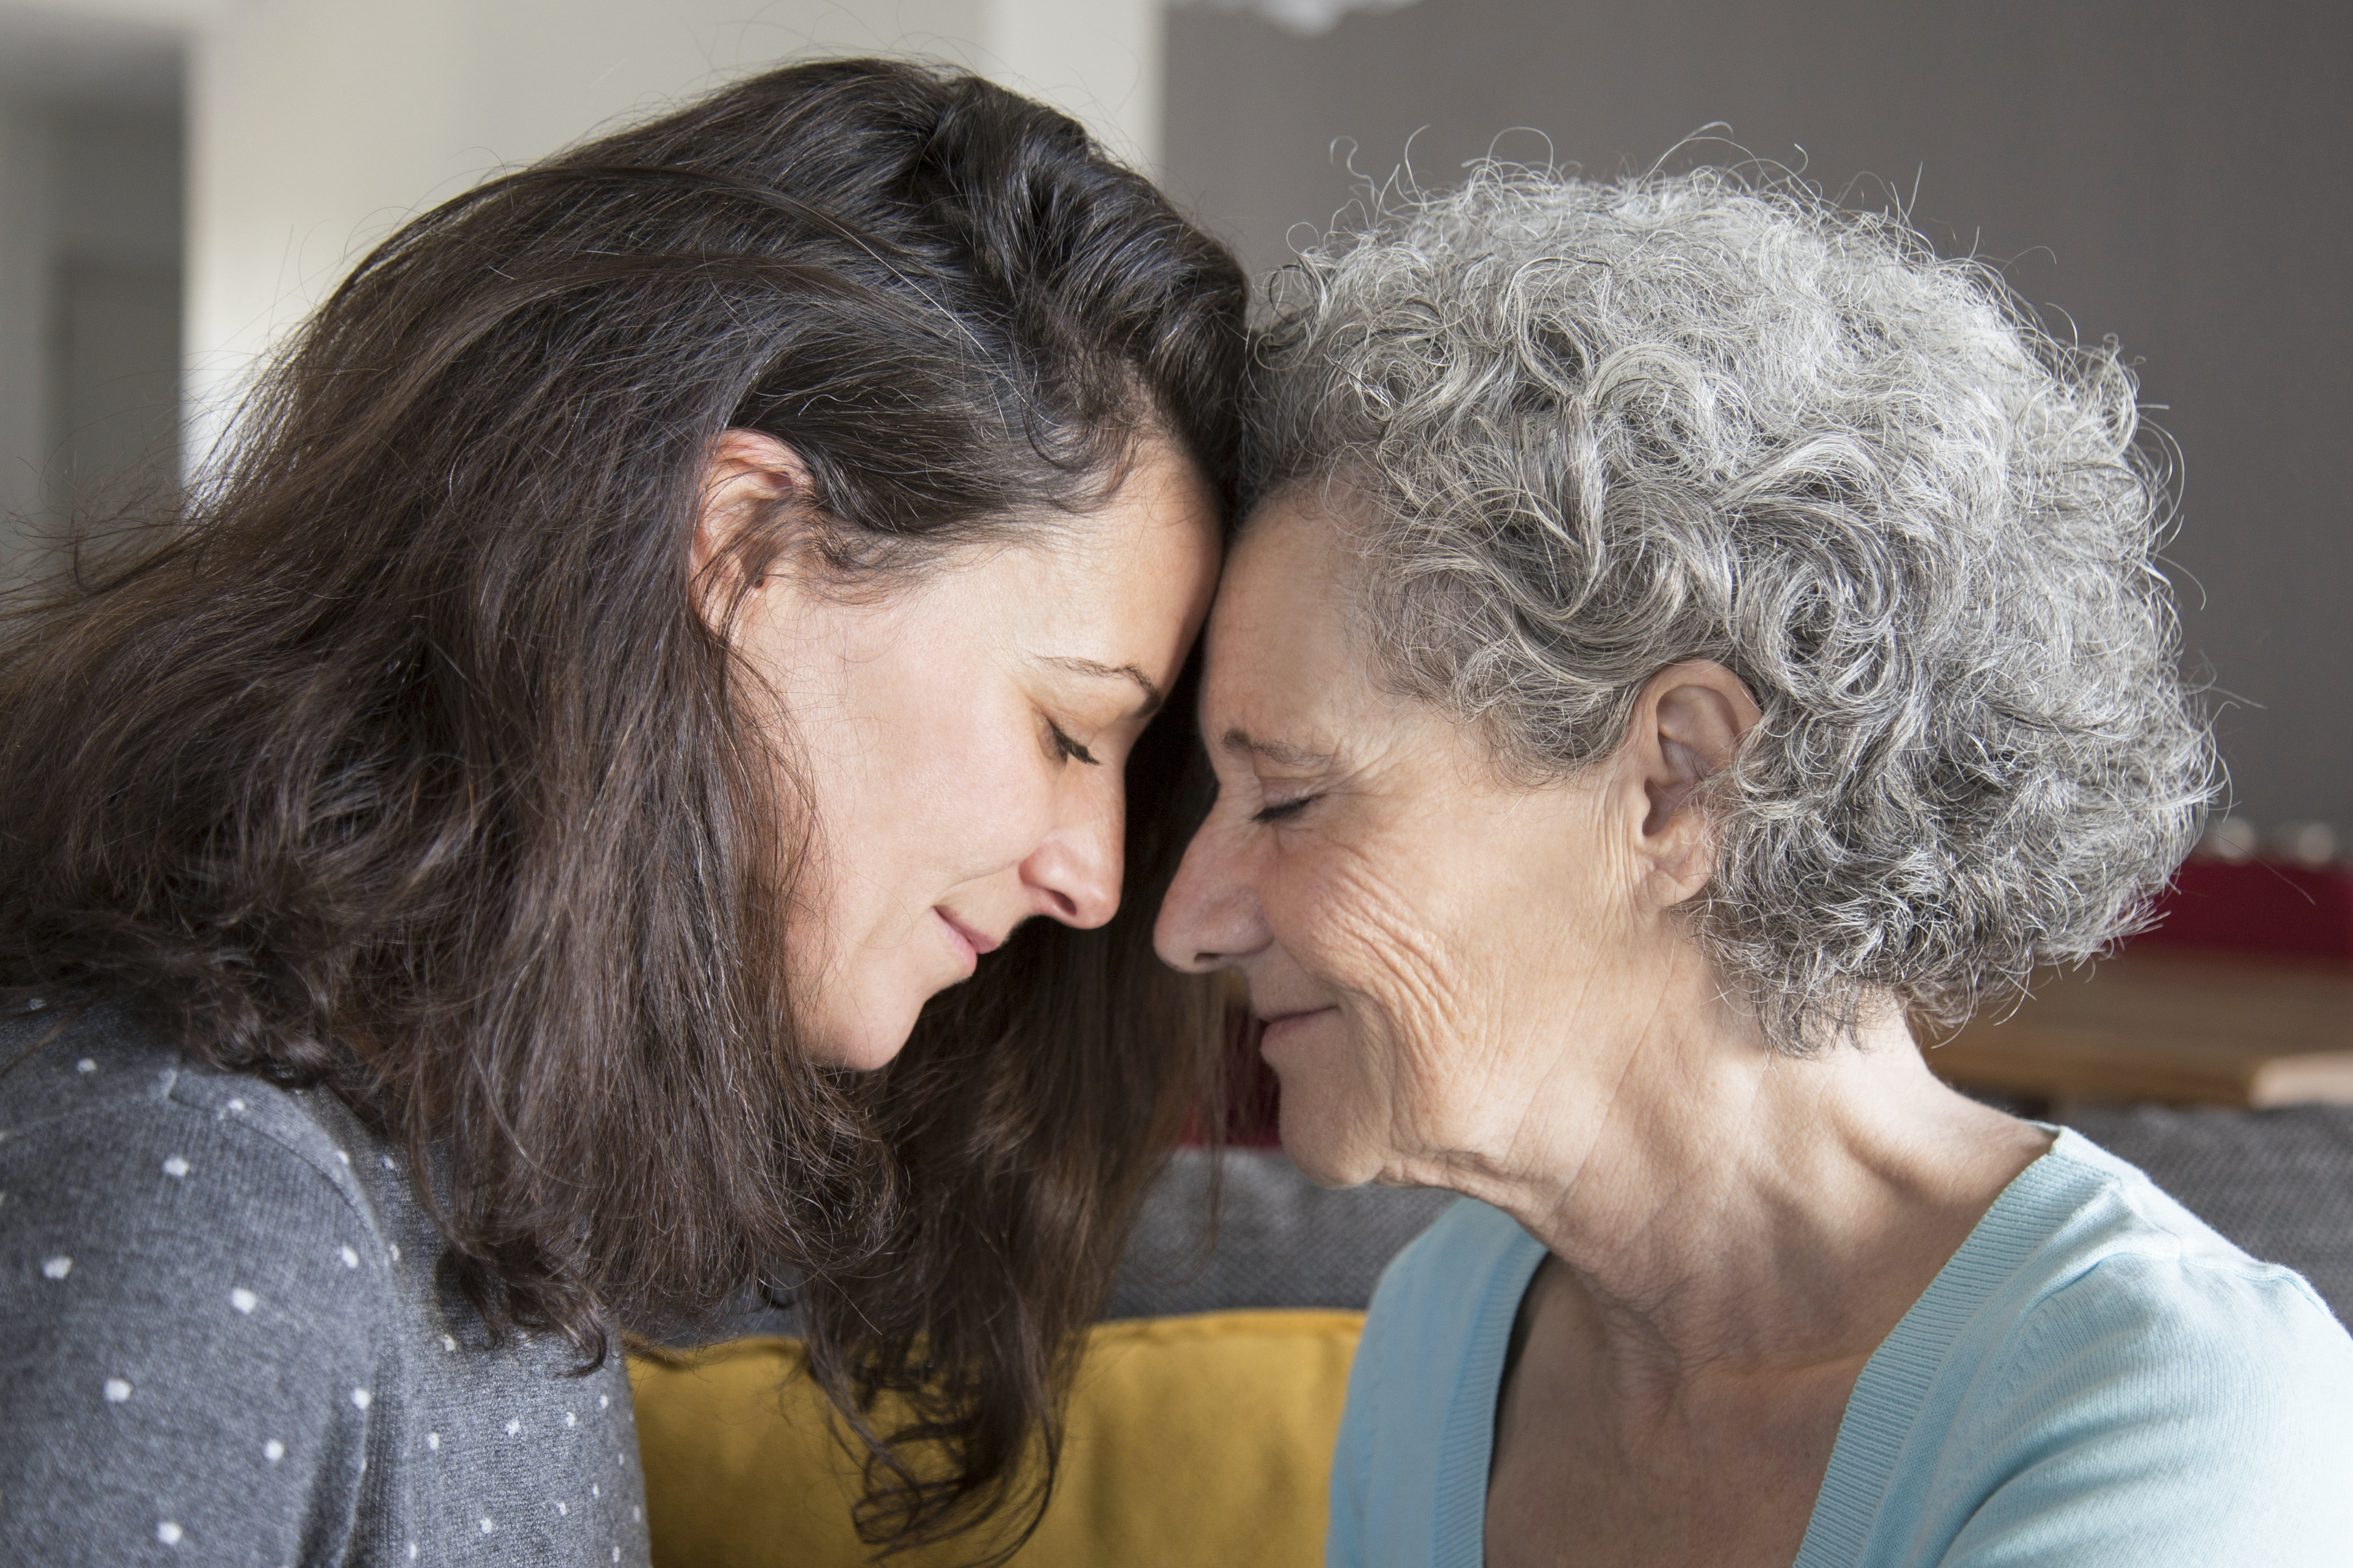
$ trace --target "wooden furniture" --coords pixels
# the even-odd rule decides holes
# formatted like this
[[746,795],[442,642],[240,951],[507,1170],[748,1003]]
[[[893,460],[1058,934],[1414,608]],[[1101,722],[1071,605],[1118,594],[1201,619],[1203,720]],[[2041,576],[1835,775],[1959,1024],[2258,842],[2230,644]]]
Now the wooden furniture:
[[2104,962],[2087,973],[2046,974],[2031,996],[2006,1017],[1979,1018],[1926,1055],[1930,1067],[1957,1086],[2012,1096],[2055,1115],[2084,1100],[2147,1100],[2263,1107],[2314,1102],[2353,1103],[2353,965],[2147,947]]

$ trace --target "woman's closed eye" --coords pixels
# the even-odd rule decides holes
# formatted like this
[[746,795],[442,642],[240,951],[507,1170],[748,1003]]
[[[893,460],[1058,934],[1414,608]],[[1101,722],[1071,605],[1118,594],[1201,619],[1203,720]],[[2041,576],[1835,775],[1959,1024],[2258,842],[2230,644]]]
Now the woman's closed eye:
[[1101,760],[1071,737],[1058,724],[1049,721],[1049,728],[1054,747],[1062,757],[1093,766],[1101,766]]
[[1251,821],[1261,825],[1270,825],[1296,816],[1319,797],[1308,795],[1280,802],[1268,804],[1252,815]]

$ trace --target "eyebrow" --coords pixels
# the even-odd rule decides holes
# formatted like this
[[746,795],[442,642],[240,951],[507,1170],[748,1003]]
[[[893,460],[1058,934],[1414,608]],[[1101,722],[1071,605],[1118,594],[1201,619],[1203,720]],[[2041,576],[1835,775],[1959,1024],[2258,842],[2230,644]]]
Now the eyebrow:
[[1158,710],[1165,701],[1165,692],[1134,663],[1113,666],[1091,659],[1074,657],[1050,657],[1041,661],[1047,665],[1093,678],[1127,680],[1132,682],[1143,691],[1145,700],[1141,711],[1147,717]]
[[1335,760],[1334,753],[1315,752],[1278,742],[1257,739],[1238,727],[1228,730],[1220,739],[1221,749],[1232,752],[1264,757],[1283,766],[1308,768],[1327,765]]

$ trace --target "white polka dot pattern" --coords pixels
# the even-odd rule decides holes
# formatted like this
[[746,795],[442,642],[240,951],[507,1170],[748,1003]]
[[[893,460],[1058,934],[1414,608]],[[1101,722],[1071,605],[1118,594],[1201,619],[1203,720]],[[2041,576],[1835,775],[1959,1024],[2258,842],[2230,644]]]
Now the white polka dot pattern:
[[[138,1456],[124,1509],[98,1489],[68,1504],[112,1534],[90,1562],[227,1561],[293,1568],[298,1548],[286,1524],[316,1504],[344,1521],[322,1560],[448,1563],[529,1558],[647,1565],[644,1517],[622,1361],[575,1378],[573,1351],[553,1336],[492,1337],[438,1268],[441,1244],[415,1198],[408,1166],[323,1091],[289,1091],[78,1025],[65,1046],[31,1058],[39,1071],[0,1076],[0,1214],[18,1246],[12,1289],[49,1324],[80,1326],[134,1303],[122,1339],[100,1339],[54,1373],[45,1401],[111,1452]],[[182,1456],[194,1432],[227,1458],[192,1468]]]

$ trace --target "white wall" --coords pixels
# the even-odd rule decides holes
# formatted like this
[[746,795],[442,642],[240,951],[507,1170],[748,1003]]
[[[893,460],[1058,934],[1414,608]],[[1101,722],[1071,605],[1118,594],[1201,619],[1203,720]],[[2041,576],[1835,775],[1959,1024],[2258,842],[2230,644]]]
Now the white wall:
[[[1161,142],[1162,0],[0,0],[0,518],[37,512],[57,489],[61,415],[52,340],[60,319],[58,224],[79,215],[80,228],[146,231],[180,221],[173,197],[94,156],[110,134],[98,116],[61,121],[58,100],[185,116],[183,427],[189,457],[201,462],[260,355],[340,279],[352,261],[408,216],[486,177],[750,70],[800,55],[868,51],[923,56],[971,68],[1066,108],[1135,163],[1155,168]],[[69,152],[90,169],[60,172]],[[21,552],[0,538],[0,563]]]
[[0,586],[37,563],[33,544],[53,533],[65,509],[129,496],[124,489],[101,496],[106,471],[134,469],[150,446],[167,457],[178,353],[179,262],[183,241],[178,195],[180,87],[177,34],[153,19],[0,0]]
[[976,68],[996,79],[1054,104],[1086,122],[1117,153],[1140,167],[1157,173],[1163,156],[1165,9],[1162,0],[975,0],[979,20],[978,47],[967,58]]
[[48,123],[52,171],[48,441],[45,496],[48,515],[102,531],[172,489],[179,465],[178,409],[184,298],[183,137],[180,115],[121,103],[61,105]]
[[40,458],[51,445],[47,392],[46,334],[48,322],[53,186],[48,117],[41,105],[12,94],[0,97],[0,552],[12,557],[21,547],[11,521],[33,511],[41,499]]
[[1147,167],[1158,154],[1159,0],[787,0],[750,7],[737,0],[407,0],[397,6],[353,0],[229,0],[191,27],[188,321],[191,455],[200,457],[261,351],[331,288],[354,258],[406,216],[503,168],[532,161],[604,126],[651,112],[739,73],[797,55],[864,51],[918,54],[968,66],[1060,103]]

